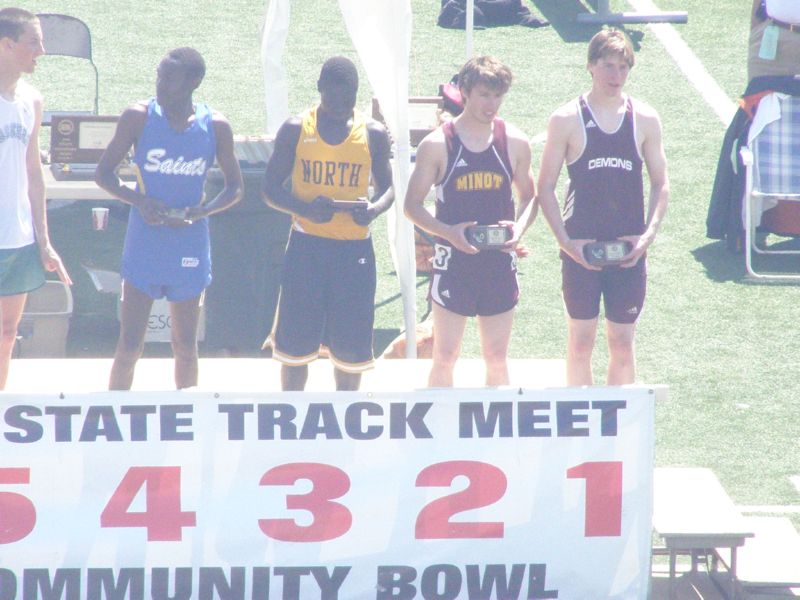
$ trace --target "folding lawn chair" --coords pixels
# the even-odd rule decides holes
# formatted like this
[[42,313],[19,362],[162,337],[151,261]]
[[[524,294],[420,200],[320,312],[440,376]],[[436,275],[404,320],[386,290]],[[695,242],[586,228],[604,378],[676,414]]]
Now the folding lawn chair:
[[[757,115],[752,123],[749,144],[740,150],[745,169],[745,188],[743,200],[743,214],[745,237],[745,264],[748,276],[763,280],[800,280],[800,260],[792,271],[782,272],[757,271],[753,265],[753,255],[800,255],[800,244],[791,249],[792,242],[768,244],[766,238],[759,240],[756,234],[765,211],[774,207],[800,210],[800,123],[800,97],[771,93],[760,101]],[[772,227],[770,231],[784,235],[789,227]],[[800,231],[789,233],[795,237]]]
[[43,125],[50,125],[52,114],[98,114],[99,104],[99,73],[92,57],[92,47],[91,34],[87,25],[82,20],[68,15],[47,13],[42,13],[37,15],[41,25],[46,55],[57,55],[86,60],[92,67],[94,74],[94,87],[93,106],[92,110],[71,110],[45,111],[43,118]]

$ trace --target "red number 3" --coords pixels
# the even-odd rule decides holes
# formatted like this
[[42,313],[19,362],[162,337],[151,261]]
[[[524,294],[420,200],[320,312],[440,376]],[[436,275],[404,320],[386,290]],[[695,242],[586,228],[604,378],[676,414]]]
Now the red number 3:
[[286,496],[286,508],[306,510],[311,513],[313,520],[309,526],[300,526],[292,519],[259,519],[259,527],[267,536],[281,541],[304,542],[315,542],[331,540],[344,535],[352,526],[352,514],[345,506],[332,500],[342,497],[350,488],[350,480],[347,474],[339,468],[319,463],[293,463],[279,466],[269,470],[261,477],[260,484],[277,486],[293,485],[300,479],[310,480],[313,489],[307,494],[295,494]]

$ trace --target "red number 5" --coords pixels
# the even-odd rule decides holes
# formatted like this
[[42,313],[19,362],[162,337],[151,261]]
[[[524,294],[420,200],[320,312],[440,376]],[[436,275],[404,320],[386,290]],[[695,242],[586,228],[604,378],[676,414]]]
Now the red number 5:
[[[32,502],[24,496],[11,492],[0,492],[0,545],[15,542],[27,536],[34,528],[36,521],[36,511]],[[0,468],[0,484],[29,484],[30,474],[30,468]]]

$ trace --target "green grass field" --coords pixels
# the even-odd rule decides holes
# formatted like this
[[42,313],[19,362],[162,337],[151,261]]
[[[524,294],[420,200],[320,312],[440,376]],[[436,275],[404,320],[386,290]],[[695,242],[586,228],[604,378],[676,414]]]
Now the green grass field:
[[[723,244],[705,238],[705,215],[725,125],[703,101],[647,25],[627,28],[637,46],[637,64],[629,78],[628,91],[655,107],[662,117],[672,190],[672,205],[660,235],[650,253],[648,302],[637,334],[639,380],[670,386],[670,399],[657,407],[657,463],[663,465],[697,465],[713,468],[737,504],[799,506],[800,499],[789,478],[800,474],[800,427],[796,397],[797,287],[753,284],[744,280],[743,258],[728,253]],[[101,0],[43,0],[29,7],[38,12],[63,12],[83,18],[93,31],[95,59],[100,69],[101,112],[115,114],[131,102],[153,94],[156,63],[168,48],[195,45],[206,57],[209,72],[197,95],[227,115],[237,134],[261,134],[265,121],[259,50],[264,3],[250,0],[198,1],[182,4],[144,0],[133,9],[112,10]],[[533,137],[544,131],[550,111],[589,87],[585,64],[586,42],[597,29],[575,25],[573,16],[586,8],[577,0],[535,0],[527,4],[554,23],[544,30],[510,27],[478,31],[475,35],[475,52],[495,54],[509,64],[517,77],[501,112]],[[563,357],[565,332],[556,244],[541,218],[526,235],[533,254],[520,265],[522,293],[511,349],[513,357]],[[749,0],[657,0],[660,9],[689,11],[689,24],[675,27],[732,101],[744,89]],[[316,101],[315,83],[321,61],[336,53],[356,58],[333,0],[301,0],[292,3],[293,18],[285,60],[291,80],[290,106],[296,112]],[[436,28],[439,0],[412,0],[414,26],[411,61],[411,95],[431,95],[457,71],[464,59],[464,33]],[[383,330],[402,327],[402,309],[381,225],[375,233],[380,260],[377,326]],[[45,58],[34,81],[44,89],[52,106],[78,105],[86,93],[74,75],[64,75],[63,60]],[[595,374],[602,381],[606,355],[601,337],[596,355]],[[464,356],[479,355],[474,327],[465,339]],[[367,108],[371,92],[364,76],[358,103]],[[425,311],[424,284],[417,297],[420,314]],[[627,3],[616,0],[612,9],[631,10]],[[538,162],[541,146],[534,146],[534,162]]]

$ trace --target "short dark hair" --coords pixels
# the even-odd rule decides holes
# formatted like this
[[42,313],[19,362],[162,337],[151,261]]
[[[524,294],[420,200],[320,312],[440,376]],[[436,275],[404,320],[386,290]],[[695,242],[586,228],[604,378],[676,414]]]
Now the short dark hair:
[[202,56],[196,49],[189,47],[182,47],[171,50],[168,54],[167,57],[178,65],[190,78],[196,78],[199,82],[204,78],[206,71],[206,67],[205,62]]
[[348,58],[340,56],[336,56],[326,60],[321,69],[318,84],[319,89],[323,89],[330,85],[343,85],[347,86],[354,91],[358,89],[359,78],[357,69],[354,63]]
[[0,9],[0,38],[8,37],[17,42],[19,37],[23,32],[26,24],[38,21],[37,15],[21,8],[11,7]]
[[468,94],[477,84],[482,84],[490,89],[503,94],[507,92],[511,85],[513,78],[511,71],[507,66],[497,59],[491,56],[477,56],[468,60],[459,73],[458,78],[458,84],[460,89]]

